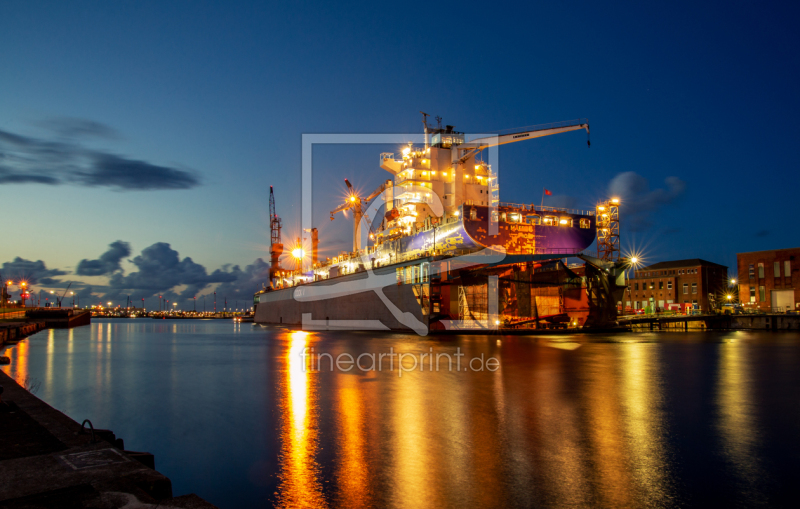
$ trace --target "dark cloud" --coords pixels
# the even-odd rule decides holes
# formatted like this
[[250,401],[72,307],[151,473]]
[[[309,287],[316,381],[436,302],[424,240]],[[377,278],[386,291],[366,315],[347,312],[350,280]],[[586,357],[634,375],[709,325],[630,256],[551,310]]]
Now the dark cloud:
[[682,197],[686,189],[686,183],[677,177],[672,176],[665,179],[666,188],[650,189],[649,182],[642,176],[634,172],[625,172],[619,174],[612,179],[609,185],[609,192],[611,196],[619,197],[621,201],[620,212],[621,216],[620,221],[625,224],[630,231],[640,231],[646,229],[652,225],[650,217],[653,212],[675,202]]
[[233,281],[221,284],[216,290],[219,296],[227,297],[230,305],[231,299],[246,300],[249,302],[252,298],[255,292],[261,289],[263,284],[268,284],[269,280],[269,263],[265,262],[262,258],[258,258],[251,265],[247,265],[243,271],[236,264],[229,273],[235,275],[235,280]]
[[[144,249],[139,256],[135,257],[132,262],[139,270],[126,275],[119,273],[112,275],[109,281],[109,296],[134,293],[141,294],[145,297],[163,294],[177,296],[187,299],[194,296],[211,284],[216,283],[229,283],[236,280],[236,274],[218,269],[209,275],[204,266],[196,263],[190,258],[186,257],[181,260],[177,251],[173,250],[168,243],[156,243]],[[183,290],[178,293],[174,288],[184,286]]]
[[[46,297],[52,299],[51,290],[62,295],[65,290],[73,293],[82,306],[112,301],[117,303],[122,302],[129,296],[138,304],[141,298],[151,299],[160,295],[173,302],[182,302],[183,306],[190,305],[193,297],[216,290],[219,306],[227,298],[229,306],[233,306],[236,300],[244,301],[249,305],[255,292],[268,282],[269,264],[260,258],[241,269],[239,265],[226,265],[210,273],[206,268],[187,257],[181,259],[178,252],[167,243],[156,243],[146,248],[137,256],[131,260],[138,270],[125,275],[119,263],[131,253],[130,244],[120,240],[109,245],[109,249],[96,260],[81,260],[76,269],[76,275],[89,276],[109,276],[108,285],[91,285],[81,282],[54,278],[68,273],[57,269],[48,269],[43,261],[29,261],[18,257],[12,262],[2,264],[2,276],[16,280],[24,276],[31,285],[39,285],[33,292],[41,294],[41,303]],[[65,302],[71,303],[71,296],[68,292]]]
[[98,138],[112,140],[120,139],[121,137],[117,131],[108,125],[88,119],[69,117],[54,117],[37,123],[37,125],[65,138]]
[[61,282],[54,277],[67,274],[67,272],[56,269],[48,269],[42,260],[33,261],[24,259],[20,257],[16,257],[12,262],[4,262],[0,270],[0,272],[5,280],[11,279],[17,282],[21,279],[26,280],[29,285],[39,284],[44,285],[53,285]]
[[91,260],[83,259],[78,264],[75,272],[77,275],[90,276],[98,276],[115,273],[122,270],[120,264],[121,260],[131,254],[131,250],[130,246],[127,242],[117,241],[109,245],[109,249],[96,260]]
[[769,234],[770,236],[771,231],[767,229],[763,229],[758,231],[753,235],[756,237],[760,238],[767,237]]
[[61,183],[59,180],[51,176],[45,175],[38,175],[30,173],[24,174],[15,173],[14,170],[0,166],[0,184],[13,184],[32,183],[53,185],[57,185]]
[[199,182],[195,176],[185,171],[151,164],[143,161],[133,160],[107,154],[98,154],[93,165],[89,171],[77,173],[78,180],[89,186],[110,186],[130,190],[185,189],[196,186]]
[[[0,183],[36,183],[54,185],[71,183],[88,186],[102,186],[125,190],[189,189],[200,184],[198,177],[191,171],[152,164],[148,162],[124,157],[85,147],[72,140],[57,139],[53,140],[34,138],[0,130]],[[74,133],[81,133],[84,138],[90,133],[96,136],[110,128],[90,121],[83,125],[75,118],[62,128],[68,128]]]

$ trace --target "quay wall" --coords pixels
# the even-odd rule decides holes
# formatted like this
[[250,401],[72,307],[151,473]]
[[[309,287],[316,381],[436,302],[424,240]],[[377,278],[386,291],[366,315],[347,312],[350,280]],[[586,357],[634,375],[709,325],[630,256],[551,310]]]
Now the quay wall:
[[735,329],[756,330],[800,330],[800,315],[776,314],[744,314],[742,315],[732,315],[731,322],[731,328]]

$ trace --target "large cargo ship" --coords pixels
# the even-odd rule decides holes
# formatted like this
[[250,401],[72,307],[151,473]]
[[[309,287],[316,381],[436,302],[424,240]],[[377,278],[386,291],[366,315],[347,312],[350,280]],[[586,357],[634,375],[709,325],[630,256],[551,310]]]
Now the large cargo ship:
[[[434,329],[481,329],[515,325],[540,326],[543,319],[538,310],[539,303],[553,302],[536,290],[535,273],[565,266],[561,260],[581,253],[594,242],[598,229],[596,210],[576,210],[532,204],[514,204],[500,201],[497,170],[480,158],[486,148],[582,129],[590,132],[587,120],[551,124],[470,140],[451,126],[429,126],[423,113],[424,144],[402,146],[398,154],[381,153],[379,166],[392,176],[367,197],[361,198],[346,179],[349,194],[344,203],[330,213],[332,220],[338,212],[352,211],[354,222],[352,251],[320,261],[317,256],[316,228],[311,230],[312,252],[308,265],[302,261],[305,252],[299,244],[292,250],[298,259],[295,269],[281,269],[280,264],[280,224],[272,204],[272,264],[270,285],[255,295],[255,322],[265,324],[286,324],[311,329],[411,329],[421,333]],[[585,277],[570,269],[573,285],[586,295],[581,324],[588,320],[591,297]],[[506,276],[527,278],[522,288],[509,292]],[[558,309],[553,315],[576,326],[580,322]]]

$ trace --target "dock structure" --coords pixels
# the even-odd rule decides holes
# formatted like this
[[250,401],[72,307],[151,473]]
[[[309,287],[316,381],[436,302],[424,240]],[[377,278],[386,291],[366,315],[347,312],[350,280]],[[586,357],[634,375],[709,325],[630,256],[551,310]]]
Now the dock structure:
[[0,345],[17,342],[26,337],[46,328],[71,328],[91,324],[91,312],[87,310],[79,310],[56,308],[36,308],[21,311],[25,314],[16,313],[13,321],[0,322]]
[[687,330],[694,328],[700,328],[712,330],[723,330],[727,329],[740,330],[800,330],[800,315],[778,314],[699,314],[697,315],[643,315],[618,317],[620,325],[632,327],[641,326],[648,326],[650,330],[680,329]]
[[[647,326],[651,330],[678,329],[688,330],[692,328],[719,329],[728,329],[732,328],[730,315],[708,314],[710,315],[647,315],[619,317],[618,321],[622,325],[633,327],[640,326]],[[690,324],[696,325],[690,328]]]
[[173,498],[171,480],[155,470],[153,456],[147,453],[137,453],[124,450],[123,441],[108,430],[92,429],[89,422],[84,427],[31,394],[4,373],[0,372],[0,469],[0,507],[156,507],[211,509],[216,507],[194,494]]

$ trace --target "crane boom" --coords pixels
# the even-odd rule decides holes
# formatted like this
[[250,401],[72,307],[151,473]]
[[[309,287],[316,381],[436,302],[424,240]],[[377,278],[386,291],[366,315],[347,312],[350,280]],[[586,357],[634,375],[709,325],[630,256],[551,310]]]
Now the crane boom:
[[458,145],[458,150],[469,150],[458,159],[458,163],[463,163],[472,156],[486,148],[542,137],[583,129],[589,134],[589,125],[587,120],[579,120],[574,122],[564,123],[554,126],[548,126],[509,134],[480,138]]

